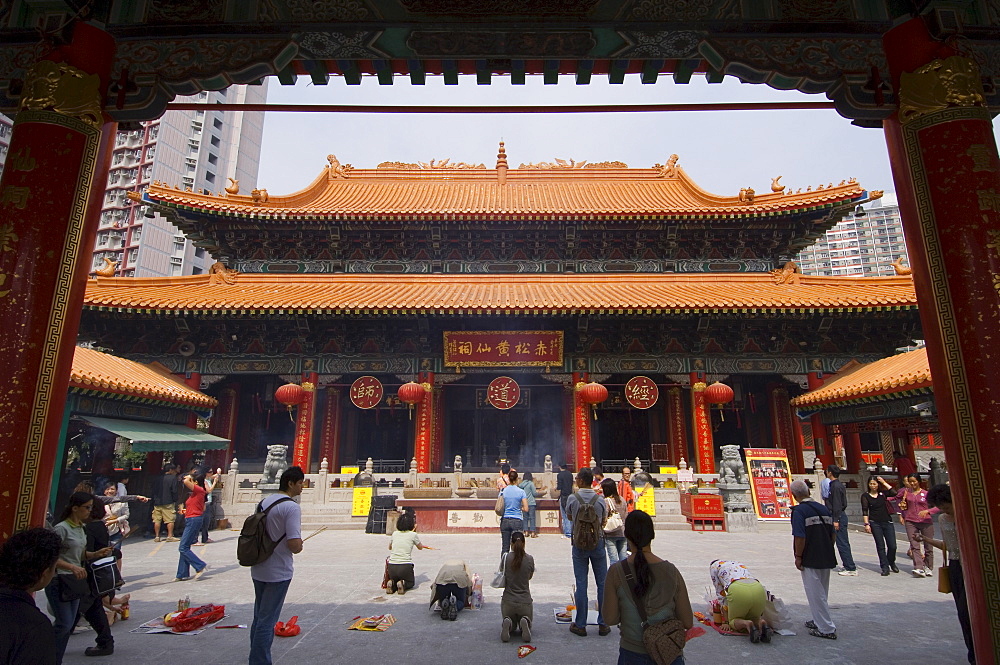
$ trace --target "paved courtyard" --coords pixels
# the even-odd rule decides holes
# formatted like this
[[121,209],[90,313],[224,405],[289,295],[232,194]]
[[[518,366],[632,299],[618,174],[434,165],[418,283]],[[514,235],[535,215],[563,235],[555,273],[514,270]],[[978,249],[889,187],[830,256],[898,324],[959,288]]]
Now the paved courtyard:
[[[388,537],[347,531],[324,531],[306,542],[304,552],[296,557],[296,573],[285,604],[284,621],[297,614],[303,632],[296,638],[275,638],[274,662],[282,665],[335,662],[368,665],[398,662],[414,665],[465,662],[477,664],[537,663],[609,664],[617,661],[618,631],[601,638],[594,627],[587,638],[576,637],[553,620],[553,610],[569,603],[573,580],[568,541],[556,535],[545,535],[526,543],[538,566],[531,588],[536,610],[532,644],[538,649],[521,662],[514,637],[508,645],[500,642],[499,591],[487,586],[499,556],[500,535],[424,535],[424,543],[439,549],[415,551],[417,588],[402,596],[386,596],[380,588]],[[685,652],[688,663],[797,664],[964,664],[965,651],[951,596],[937,593],[937,580],[911,578],[908,562],[900,561],[901,574],[880,577],[871,537],[855,533],[850,537],[861,574],[857,577],[832,576],[831,600],[840,638],[833,642],[810,637],[800,624],[809,617],[798,573],[793,567],[788,524],[768,524],[757,534],[742,534],[659,531],[653,550],[676,564],[684,575],[696,611],[703,610],[709,563],[720,556],[743,560],[771,591],[786,601],[796,621],[796,637],[776,636],[771,645],[751,645],[746,638],[720,635],[708,627],[705,635],[690,642]],[[253,593],[248,571],[235,561],[236,532],[215,531],[215,543],[196,548],[211,567],[203,580],[173,583],[178,544],[130,538],[125,545],[125,591],[132,593],[132,619],[115,624],[116,654],[107,660],[83,657],[84,648],[94,643],[90,630],[71,636],[64,663],[98,662],[160,664],[246,663],[248,630],[209,630],[194,636],[129,633],[142,622],[174,609],[179,598],[190,596],[192,606],[212,602],[226,605],[228,616],[221,624],[251,624]],[[444,559],[461,557],[486,578],[485,603],[481,611],[462,611],[456,622],[443,622],[428,607],[430,583]],[[346,631],[346,624],[356,616],[392,613],[398,621],[386,633]]]

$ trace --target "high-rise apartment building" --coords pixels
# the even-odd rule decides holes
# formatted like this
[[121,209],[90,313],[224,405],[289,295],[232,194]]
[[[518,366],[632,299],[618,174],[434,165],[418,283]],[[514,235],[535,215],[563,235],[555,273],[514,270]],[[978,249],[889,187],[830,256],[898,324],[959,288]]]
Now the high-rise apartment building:
[[204,102],[207,108],[189,111],[168,111],[160,119],[142,123],[140,127],[118,133],[93,257],[92,270],[114,268],[114,275],[143,277],[199,274],[206,271],[213,260],[203,249],[197,248],[167,220],[129,199],[128,192],[140,192],[154,180],[200,192],[221,192],[234,179],[243,193],[255,188],[258,173],[264,117],[264,112],[213,111],[210,105],[220,103],[264,103],[267,88],[266,83],[258,86],[234,86],[226,90],[200,93],[177,101]]
[[796,260],[803,274],[817,275],[860,275],[867,276],[894,275],[893,262],[900,258],[908,265],[907,255],[899,208],[893,195],[887,194],[873,206],[858,212],[852,212],[812,246],[802,251]]

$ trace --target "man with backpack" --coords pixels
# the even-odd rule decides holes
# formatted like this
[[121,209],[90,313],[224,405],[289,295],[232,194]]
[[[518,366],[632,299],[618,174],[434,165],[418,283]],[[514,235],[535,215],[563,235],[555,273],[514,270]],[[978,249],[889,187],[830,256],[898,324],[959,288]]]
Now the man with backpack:
[[576,477],[577,490],[568,497],[566,507],[567,515],[572,525],[572,557],[575,579],[575,596],[576,614],[574,622],[570,626],[570,633],[586,637],[588,610],[587,578],[588,568],[592,567],[597,589],[599,635],[604,636],[611,632],[610,627],[605,624],[601,610],[607,569],[607,562],[603,528],[609,514],[604,499],[592,489],[593,475],[589,468],[581,468]]
[[[293,499],[301,494],[304,482],[304,473],[300,467],[294,466],[284,471],[279,480],[279,491],[264,498],[258,506],[257,513],[247,520],[255,520],[249,525],[245,525],[241,534],[238,554],[242,565],[254,561],[251,572],[255,593],[254,618],[250,633],[249,665],[270,665],[274,628],[279,618],[283,603],[293,575],[293,555],[301,552],[303,548],[301,533],[301,508]],[[267,528],[255,544],[252,539],[256,534],[246,532],[259,528],[261,518]]]

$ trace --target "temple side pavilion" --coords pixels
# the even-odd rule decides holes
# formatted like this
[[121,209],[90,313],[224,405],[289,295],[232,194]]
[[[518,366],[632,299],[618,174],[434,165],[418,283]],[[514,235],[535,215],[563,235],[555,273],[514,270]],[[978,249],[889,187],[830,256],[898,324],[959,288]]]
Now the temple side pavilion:
[[[666,464],[686,460],[703,473],[712,473],[720,444],[787,448],[795,468],[801,469],[805,446],[832,462],[835,450],[819,422],[798,424],[788,400],[854,359],[867,362],[885,357],[920,333],[912,278],[803,277],[789,259],[861,201],[874,196],[852,180],[792,193],[775,182],[771,192],[715,196],[698,187],[672,157],[649,169],[631,169],[618,162],[532,164],[510,169],[502,143],[496,166],[386,163],[375,169],[354,169],[333,157],[312,184],[292,195],[194,193],[156,183],[142,198],[220,260],[207,276],[89,281],[80,336],[134,359],[156,359],[221,400],[212,431],[235,442],[229,454],[245,462],[263,459],[266,444],[295,442],[295,460],[315,469],[324,457],[333,469],[370,457],[407,468],[414,457],[421,472],[446,470],[461,455],[467,469],[490,468],[503,456],[526,468],[540,467],[545,454],[579,467],[594,458],[609,466],[633,459]],[[273,399],[275,389],[289,380],[307,388],[294,423]],[[717,379],[734,388],[734,401],[712,409],[703,393]],[[412,415],[396,391],[411,380],[421,386]],[[608,397],[592,405],[594,382],[608,388]]]

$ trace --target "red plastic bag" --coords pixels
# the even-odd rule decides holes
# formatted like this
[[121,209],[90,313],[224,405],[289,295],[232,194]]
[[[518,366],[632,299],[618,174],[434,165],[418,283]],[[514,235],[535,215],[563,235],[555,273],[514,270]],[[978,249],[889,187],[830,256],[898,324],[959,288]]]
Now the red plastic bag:
[[225,615],[225,606],[220,605],[207,604],[196,608],[190,608],[182,612],[175,617],[173,622],[172,631],[176,633],[188,632],[202,628],[211,623],[221,620]]

